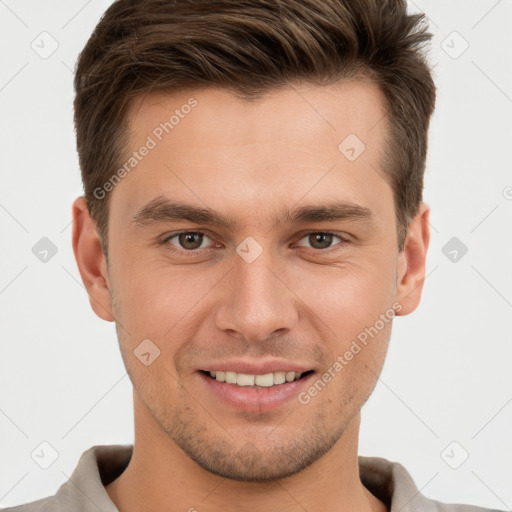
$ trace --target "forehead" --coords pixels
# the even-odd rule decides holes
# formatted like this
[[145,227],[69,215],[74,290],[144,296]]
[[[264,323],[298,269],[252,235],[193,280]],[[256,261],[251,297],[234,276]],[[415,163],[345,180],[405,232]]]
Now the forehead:
[[133,212],[155,198],[164,196],[227,212],[228,205],[246,212],[252,207],[271,210],[274,216],[280,212],[279,203],[285,198],[292,203],[310,198],[318,205],[318,199],[324,198],[368,205],[378,200],[378,195],[365,198],[368,186],[382,187],[381,158],[387,130],[384,98],[378,87],[373,83],[354,81],[327,86],[295,85],[269,92],[256,100],[246,101],[223,89],[209,88],[183,91],[171,94],[153,93],[139,98],[133,104],[128,116],[131,152],[138,153],[145,147],[144,156],[137,155],[134,165],[113,192],[112,201],[128,212]]
[[[293,84],[269,91],[257,99],[244,100],[228,90],[213,87],[169,93],[148,93],[138,97],[133,101],[127,116],[131,142],[134,147],[145,136],[152,134],[158,139],[172,133],[175,139],[180,139],[179,132],[187,136],[185,119],[190,118],[200,118],[201,122],[195,124],[194,131],[204,144],[229,139],[230,144],[279,141],[283,140],[312,143],[314,135],[323,139],[330,130],[334,143],[347,134],[353,133],[366,142],[372,142],[387,124],[379,122],[385,117],[386,103],[383,95],[378,86],[370,81],[362,80],[343,81],[327,86],[317,86],[305,84]],[[287,128],[286,134],[281,131],[283,127]],[[160,123],[167,124],[168,131]],[[380,129],[374,130],[378,124]]]

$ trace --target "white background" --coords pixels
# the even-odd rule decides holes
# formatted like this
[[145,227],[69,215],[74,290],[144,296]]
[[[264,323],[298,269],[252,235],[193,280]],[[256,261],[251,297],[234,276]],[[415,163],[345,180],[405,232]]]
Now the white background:
[[[364,409],[359,453],[397,460],[409,470],[423,494],[441,501],[470,503],[491,508],[508,509],[512,506],[512,374],[511,370],[512,254],[512,176],[511,172],[512,114],[512,4],[510,0],[417,1],[409,7],[427,12],[434,38],[430,56],[438,89],[437,108],[431,129],[425,198],[432,208],[432,239],[422,305],[413,315],[396,319],[389,354],[378,386]],[[83,451],[95,444],[133,443],[131,387],[120,356],[113,324],[100,321],[91,311],[71,250],[71,201],[82,193],[72,120],[73,70],[77,56],[109,2],[105,0],[41,1],[0,0],[0,43],[1,165],[0,220],[2,235],[2,261],[0,279],[1,373],[0,420],[0,504],[6,507],[53,494],[70,475]],[[40,468],[29,455],[44,440],[58,451],[58,459],[47,469]],[[454,264],[441,250],[454,235],[469,248],[467,253]],[[48,237],[59,251],[44,264],[31,251],[41,237]],[[56,51],[44,60],[31,47],[31,41],[46,37],[45,49],[52,48],[49,36],[38,36],[45,30],[59,43]],[[450,468],[440,454],[453,441],[459,443],[448,450],[453,465],[467,451],[470,457],[457,469]],[[456,59],[466,42],[470,47]]]

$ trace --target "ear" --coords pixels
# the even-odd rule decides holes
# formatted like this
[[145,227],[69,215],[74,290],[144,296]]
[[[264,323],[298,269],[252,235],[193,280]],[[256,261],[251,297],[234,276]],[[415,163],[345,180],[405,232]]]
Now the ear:
[[426,261],[426,257],[430,239],[429,216],[430,210],[427,204],[421,203],[418,213],[411,222],[408,227],[404,248],[399,255],[398,270],[397,295],[397,302],[401,305],[401,309],[396,311],[396,315],[400,316],[409,314],[415,310],[419,304],[425,278]]
[[72,241],[74,254],[82,280],[89,296],[91,307],[98,317],[107,321],[114,321],[113,317],[106,261],[102,248],[95,221],[91,218],[84,196],[76,198],[72,206],[73,230]]

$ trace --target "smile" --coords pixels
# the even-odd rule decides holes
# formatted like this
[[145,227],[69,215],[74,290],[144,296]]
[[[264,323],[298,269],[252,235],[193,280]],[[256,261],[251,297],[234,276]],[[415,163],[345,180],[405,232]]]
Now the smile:
[[303,373],[279,371],[271,373],[261,374],[257,375],[233,372],[229,371],[202,371],[216,381],[243,387],[260,388],[267,388],[293,382],[312,372],[312,370]]

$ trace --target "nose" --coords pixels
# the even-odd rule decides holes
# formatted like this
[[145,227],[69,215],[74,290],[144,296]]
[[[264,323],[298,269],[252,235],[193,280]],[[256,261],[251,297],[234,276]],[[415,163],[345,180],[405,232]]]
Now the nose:
[[238,336],[249,342],[255,342],[264,340],[271,336],[287,334],[296,325],[299,316],[297,307],[300,300],[285,281],[285,273],[282,268],[283,263],[272,257],[269,250],[265,250],[258,258],[250,263],[236,255],[233,268],[226,276],[223,285],[223,290],[215,316],[216,327],[233,336]]

